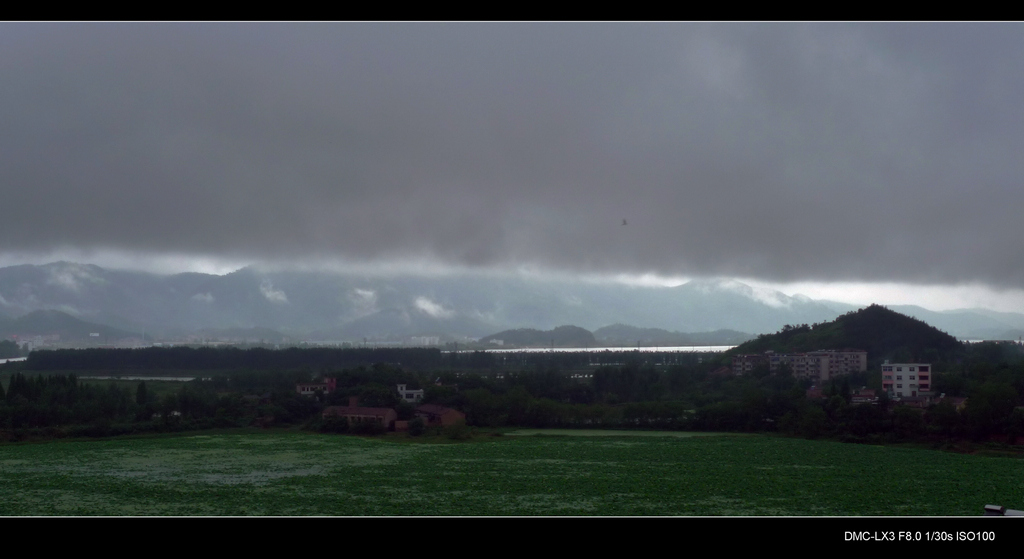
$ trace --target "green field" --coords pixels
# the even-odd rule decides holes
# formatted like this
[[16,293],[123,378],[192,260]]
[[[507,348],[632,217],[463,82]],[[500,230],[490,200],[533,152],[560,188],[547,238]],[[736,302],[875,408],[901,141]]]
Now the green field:
[[518,436],[532,436],[536,435],[553,436],[564,436],[585,437],[594,436],[601,437],[618,436],[641,437],[649,436],[658,437],[678,437],[715,436],[729,435],[725,433],[691,432],[683,431],[657,431],[582,429],[520,429],[504,433],[505,435]]
[[756,436],[656,437],[590,437],[540,436],[495,437],[493,441],[456,444],[401,444],[384,440],[295,432],[266,432],[0,445],[0,515],[956,515],[979,516],[985,503],[1024,509],[1024,460],[971,456],[933,451]]

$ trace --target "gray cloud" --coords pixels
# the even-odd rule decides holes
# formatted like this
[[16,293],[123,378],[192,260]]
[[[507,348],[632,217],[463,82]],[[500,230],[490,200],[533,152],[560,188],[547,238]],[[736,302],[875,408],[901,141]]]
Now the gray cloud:
[[0,222],[0,252],[108,249],[270,261],[330,258],[371,261],[416,257],[470,267],[536,266],[564,271],[744,276],[774,281],[882,280],[943,283],[978,281],[998,286],[1024,286],[1024,222],[1018,216],[1024,197],[1024,36],[1020,24],[6,24],[0,27],[0,189],[6,211]]

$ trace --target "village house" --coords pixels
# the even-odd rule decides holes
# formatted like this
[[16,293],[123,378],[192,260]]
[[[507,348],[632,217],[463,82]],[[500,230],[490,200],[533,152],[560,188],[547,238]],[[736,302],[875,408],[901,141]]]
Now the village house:
[[358,406],[358,397],[350,397],[349,406],[330,406],[324,409],[322,414],[322,418],[326,419],[330,417],[345,418],[348,422],[350,426],[357,423],[373,422],[383,426],[389,430],[394,430],[397,418],[397,414],[395,410],[390,408],[382,408],[362,407]]
[[425,404],[416,408],[415,415],[420,418],[429,426],[433,426],[438,425],[443,426],[447,426],[465,422],[466,416],[460,411],[433,404]]
[[325,377],[321,383],[298,383],[296,386],[296,393],[303,395],[315,395],[318,390],[323,394],[328,394],[336,390],[336,378]]
[[742,354],[733,356],[732,363],[732,370],[735,375],[742,375],[751,372],[759,366],[768,364],[768,360],[766,354]]
[[715,376],[727,376],[732,373],[732,369],[726,366],[723,366],[711,371],[710,375]]
[[402,401],[407,402],[416,402],[421,401],[424,397],[424,389],[414,390],[408,390],[406,384],[397,384],[397,390]]
[[938,398],[935,399],[935,404],[939,404],[945,401],[949,401],[956,411],[961,412],[965,409],[966,405],[967,397],[948,397],[945,393],[941,393]]
[[875,390],[863,386],[861,389],[853,393],[851,399],[851,404],[876,404],[878,401],[878,396]]

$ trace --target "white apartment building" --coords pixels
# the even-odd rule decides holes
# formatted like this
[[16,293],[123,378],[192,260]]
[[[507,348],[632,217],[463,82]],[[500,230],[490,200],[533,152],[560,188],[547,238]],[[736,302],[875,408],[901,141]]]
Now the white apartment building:
[[931,364],[921,363],[890,363],[886,361],[882,366],[882,378],[883,388],[891,398],[914,397],[925,395],[931,392],[932,379],[932,369]]

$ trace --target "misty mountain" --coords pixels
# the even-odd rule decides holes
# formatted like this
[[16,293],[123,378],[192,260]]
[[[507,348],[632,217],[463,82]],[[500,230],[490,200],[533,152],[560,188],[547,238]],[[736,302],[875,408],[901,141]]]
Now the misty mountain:
[[58,335],[62,342],[75,342],[108,343],[130,337],[138,337],[139,334],[122,330],[108,326],[84,321],[63,312],[54,310],[37,310],[15,319],[6,319],[0,320],[0,338],[39,336],[47,336]]
[[[0,268],[0,317],[18,317],[37,310],[57,310],[82,320],[128,331],[164,336],[215,330],[264,328],[276,332],[259,338],[277,339],[277,333],[295,339],[399,339],[410,336],[482,337],[499,331],[526,328],[548,330],[569,323],[591,331],[617,324],[683,333],[728,330],[753,333],[774,332],[786,324],[812,324],[831,320],[855,307],[746,285],[736,281],[700,280],[673,287],[645,287],[620,284],[477,274],[422,276],[386,276],[304,271],[265,271],[250,266],[225,275],[190,273],[167,275],[105,269],[94,265],[58,262],[39,266],[25,265]],[[922,319],[960,337],[993,337],[988,334],[1024,329],[1024,315],[973,310],[936,313],[919,308],[892,307]],[[629,334],[631,345],[641,338]]]
[[931,311],[916,305],[893,305],[888,307],[897,312],[916,318],[945,331],[952,333],[962,338],[975,339],[1004,340],[1015,339],[1024,334],[1024,315],[1013,313],[1004,313],[982,309],[962,309],[943,311]]
[[709,332],[682,333],[658,328],[642,328],[620,324],[616,324],[595,330],[594,335],[600,344],[614,346],[625,346],[638,344],[645,346],[689,346],[716,345],[738,345],[755,337],[754,335],[726,329]]
[[[236,343],[285,343],[291,339],[280,332],[267,328],[253,327],[251,328],[207,328],[186,332],[190,336],[208,341],[220,341]],[[181,333],[183,337],[186,333]]]

